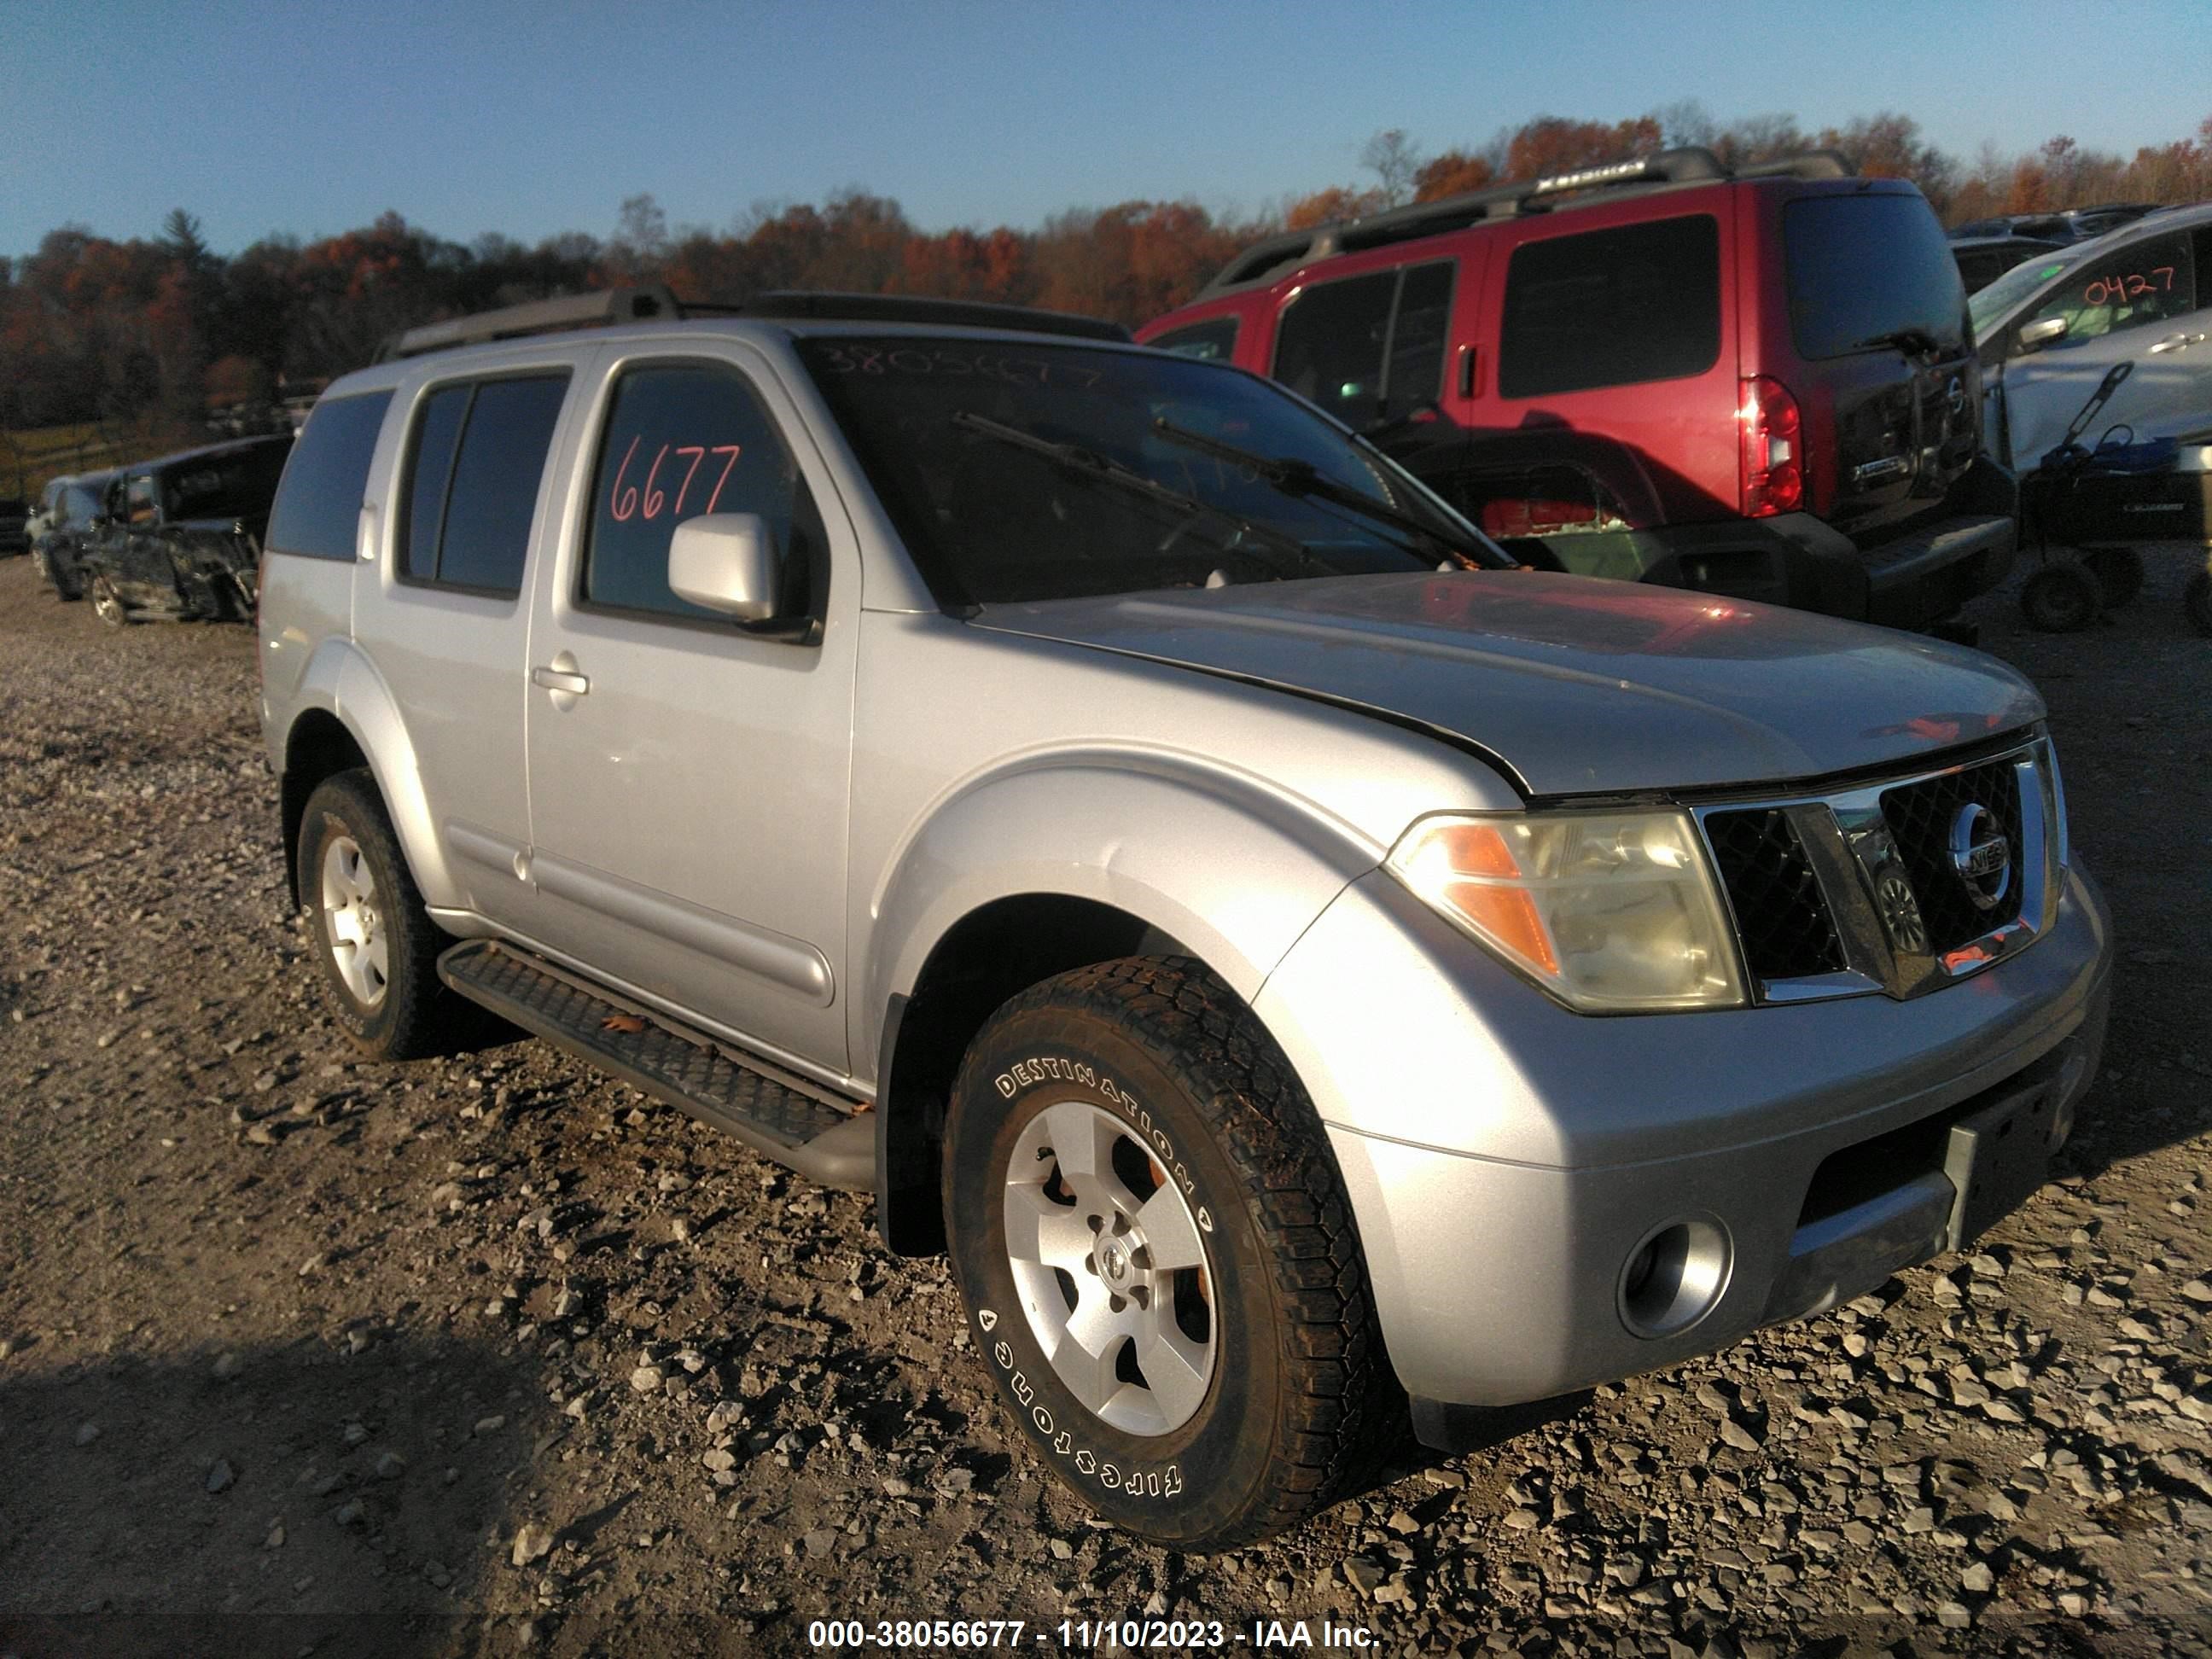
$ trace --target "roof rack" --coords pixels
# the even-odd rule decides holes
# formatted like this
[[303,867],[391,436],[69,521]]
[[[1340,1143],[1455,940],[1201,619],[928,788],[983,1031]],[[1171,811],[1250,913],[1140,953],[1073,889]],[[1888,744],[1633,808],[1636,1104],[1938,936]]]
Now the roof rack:
[[1602,189],[1756,178],[1842,179],[1854,176],[1855,169],[1844,157],[1832,149],[1816,150],[1731,169],[1704,147],[1678,147],[1635,159],[1501,185],[1265,239],[1235,256],[1196,297],[1207,298],[1278,275],[1322,258],[1462,229],[1483,221],[1553,209],[1554,198]]
[[375,361],[385,362],[465,345],[605,324],[681,317],[683,307],[664,285],[620,288],[532,301],[413,328],[388,337],[380,348]]
[[781,290],[762,294],[738,302],[686,304],[684,315],[711,314],[768,319],[921,323],[939,325],[1007,329],[1127,343],[1132,336],[1122,325],[1077,314],[996,303],[925,297],[821,291]]
[[947,326],[988,327],[1124,342],[1132,337],[1125,326],[1097,319],[1006,305],[909,296],[779,290],[734,302],[684,302],[662,284],[618,288],[530,302],[416,327],[387,337],[375,357],[380,362],[473,344],[610,324],[705,316],[927,323]]

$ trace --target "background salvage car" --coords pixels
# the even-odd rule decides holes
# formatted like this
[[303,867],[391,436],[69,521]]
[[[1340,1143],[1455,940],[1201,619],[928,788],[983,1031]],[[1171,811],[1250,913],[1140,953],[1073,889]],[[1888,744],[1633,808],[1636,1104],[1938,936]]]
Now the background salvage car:
[[84,589],[83,559],[104,516],[106,489],[113,475],[102,472],[73,477],[61,482],[61,488],[52,490],[45,527],[33,543],[33,562],[64,602],[82,599]]
[[2135,368],[2099,412],[2098,425],[2082,435],[2093,448],[2108,433],[2119,432],[2129,442],[2212,435],[2212,204],[2151,215],[2111,234],[2020,264],[1972,296],[1970,305],[1981,364],[1988,444],[2000,460],[2025,472],[2056,445],[2116,364],[2130,361]]
[[139,619],[250,621],[254,609],[261,539],[293,437],[288,434],[209,447],[127,467],[112,476],[107,486],[102,519],[81,553],[82,586],[100,620],[116,625]]
[[1622,163],[1509,183],[1265,240],[1235,257],[1194,302],[1139,330],[1143,342],[1267,373],[1385,447],[1445,498],[1532,562],[1911,628],[1936,626],[2004,577],[2014,552],[2016,493],[2008,477],[1982,457],[1976,366],[1958,266],[1929,204],[1909,182],[1855,177],[1844,158],[1825,150],[1731,168],[1707,149],[1686,146]]

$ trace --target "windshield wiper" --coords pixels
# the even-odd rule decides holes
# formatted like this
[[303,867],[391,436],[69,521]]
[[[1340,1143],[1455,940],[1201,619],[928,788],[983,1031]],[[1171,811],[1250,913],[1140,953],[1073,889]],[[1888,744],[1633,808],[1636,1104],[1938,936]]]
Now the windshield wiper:
[[1916,326],[1910,326],[1869,337],[1856,342],[1853,349],[1895,347],[1911,355],[1935,355],[1943,349],[1942,344],[1932,333]]
[[1304,567],[1328,574],[1337,574],[1296,538],[1264,523],[1160,483],[1130,467],[1079,444],[1047,439],[988,417],[964,410],[950,416],[952,425],[1047,458],[1075,472],[1103,480],[1185,514],[1187,519],[1212,518],[1224,520],[1256,542],[1292,554]]
[[1162,416],[1153,420],[1153,431],[1165,440],[1250,470],[1282,493],[1295,499],[1314,496],[1413,535],[1445,551],[1468,568],[1491,568],[1488,562],[1471,556],[1440,528],[1380,501],[1361,491],[1324,476],[1309,462],[1294,458],[1271,458],[1178,426]]

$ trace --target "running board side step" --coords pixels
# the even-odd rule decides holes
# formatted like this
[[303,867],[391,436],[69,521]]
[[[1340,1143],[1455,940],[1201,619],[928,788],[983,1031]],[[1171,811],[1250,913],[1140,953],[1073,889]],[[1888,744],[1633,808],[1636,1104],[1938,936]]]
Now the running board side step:
[[438,957],[438,975],[454,992],[640,1091],[677,1108],[822,1185],[860,1192],[875,1189],[876,1134],[872,1115],[843,1110],[738,1057],[730,1048],[506,942],[478,939],[454,945]]

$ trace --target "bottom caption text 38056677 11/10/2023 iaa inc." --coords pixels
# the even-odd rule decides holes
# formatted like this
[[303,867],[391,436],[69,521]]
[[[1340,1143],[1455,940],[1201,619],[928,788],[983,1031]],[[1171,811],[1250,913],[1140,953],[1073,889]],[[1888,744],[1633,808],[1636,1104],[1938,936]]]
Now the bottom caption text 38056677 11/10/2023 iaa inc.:
[[1253,1617],[1241,1620],[1133,1618],[1066,1619],[1049,1623],[1007,1619],[969,1618],[898,1620],[822,1619],[809,1622],[807,1644],[815,1650],[872,1650],[903,1652],[1000,1649],[1018,1652],[1036,1646],[1053,1654],[1231,1651],[1285,1654],[1313,1650],[1370,1651],[1378,1646],[1376,1634],[1364,1625],[1316,1620]]

